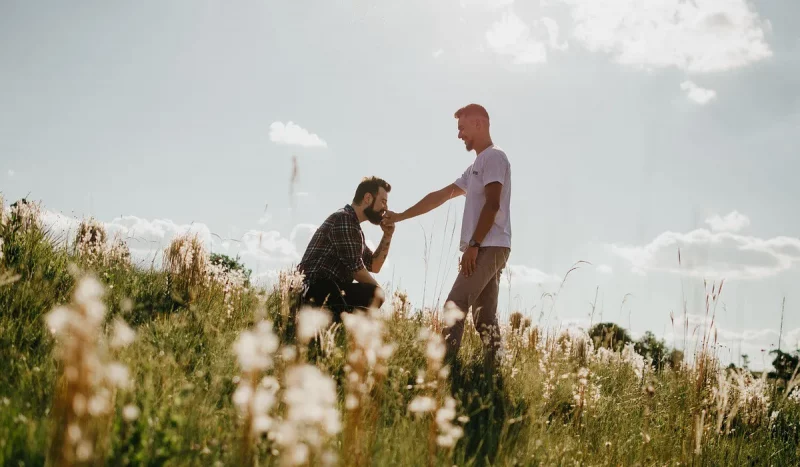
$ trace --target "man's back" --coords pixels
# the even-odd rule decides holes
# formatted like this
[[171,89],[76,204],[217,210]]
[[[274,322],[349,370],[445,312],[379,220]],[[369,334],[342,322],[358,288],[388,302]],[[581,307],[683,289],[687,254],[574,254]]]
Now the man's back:
[[365,267],[369,269],[371,265],[372,253],[365,244],[364,235],[355,212],[351,206],[347,205],[331,214],[314,233],[298,266],[298,270],[304,273],[307,280],[331,280],[340,284],[346,284],[352,282],[354,273]]

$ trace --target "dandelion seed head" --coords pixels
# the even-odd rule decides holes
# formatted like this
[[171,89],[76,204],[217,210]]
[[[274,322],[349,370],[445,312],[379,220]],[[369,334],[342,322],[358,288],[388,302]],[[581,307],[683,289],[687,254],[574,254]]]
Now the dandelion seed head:
[[87,405],[86,397],[82,394],[78,393],[74,395],[72,403],[73,411],[77,417],[82,417],[86,413]]
[[106,376],[111,383],[117,387],[122,388],[128,388],[130,385],[129,373],[128,369],[125,365],[115,362],[108,364],[106,369],[107,373]]
[[137,406],[132,404],[127,404],[123,409],[123,418],[128,422],[132,422],[138,419],[140,414],[140,410]]
[[315,337],[318,332],[330,324],[331,320],[331,315],[328,311],[316,308],[305,307],[298,314],[298,325],[297,332],[298,340],[302,343],[308,343],[311,339]]
[[107,399],[105,394],[101,395],[95,395],[89,399],[88,408],[88,412],[91,416],[96,417],[103,414],[107,413],[110,409],[110,404]]
[[410,402],[408,408],[410,412],[415,413],[419,413],[432,412],[436,407],[436,403],[434,399],[430,397],[426,396],[417,396]]
[[80,319],[78,315],[69,308],[65,306],[58,306],[46,314],[45,321],[47,329],[54,335],[59,335],[64,333],[68,325]]
[[78,442],[81,438],[82,433],[80,427],[73,423],[68,426],[67,431],[67,435],[70,442],[74,444]]
[[121,319],[118,318],[114,320],[113,329],[113,337],[110,344],[112,348],[121,348],[130,345],[135,339],[135,332]]
[[234,404],[238,406],[240,409],[244,410],[245,407],[250,404],[251,398],[253,394],[253,390],[248,386],[239,386],[234,392],[232,398]]
[[88,461],[91,457],[93,453],[93,447],[91,443],[87,440],[79,441],[76,451],[76,455],[79,461],[83,462]]
[[458,322],[465,318],[465,313],[456,306],[454,302],[448,301],[445,305],[443,315],[444,323],[446,327],[452,327]]

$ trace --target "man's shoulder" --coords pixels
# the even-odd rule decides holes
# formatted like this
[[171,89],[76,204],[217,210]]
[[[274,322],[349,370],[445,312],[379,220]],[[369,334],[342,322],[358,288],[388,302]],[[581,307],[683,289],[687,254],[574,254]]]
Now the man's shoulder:
[[344,223],[351,224],[358,224],[357,220],[353,216],[351,212],[349,211],[347,205],[337,210],[330,214],[326,220],[326,223],[337,225],[340,225]]
[[496,164],[498,163],[510,165],[510,162],[506,153],[503,149],[497,146],[492,146],[494,147],[487,148],[481,157],[484,164],[490,164],[488,163]]

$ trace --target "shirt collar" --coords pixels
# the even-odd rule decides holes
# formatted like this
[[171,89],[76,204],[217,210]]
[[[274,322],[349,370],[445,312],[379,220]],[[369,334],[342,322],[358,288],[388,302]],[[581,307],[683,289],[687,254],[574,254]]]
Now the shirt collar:
[[358,221],[358,217],[354,209],[350,204],[346,204],[344,208],[344,211],[348,213],[357,221]]

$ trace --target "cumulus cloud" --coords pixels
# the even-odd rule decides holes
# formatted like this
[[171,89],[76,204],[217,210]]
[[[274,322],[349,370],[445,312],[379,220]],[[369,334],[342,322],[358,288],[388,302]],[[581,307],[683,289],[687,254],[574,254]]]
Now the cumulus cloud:
[[[679,315],[675,319],[673,328],[664,335],[664,339],[671,345],[675,344],[679,347],[683,347],[684,331],[684,324],[689,323],[686,332],[686,347],[690,348],[701,345],[703,336],[710,335],[713,342],[716,337],[716,345],[723,350],[719,353],[719,357],[732,357],[737,361],[740,353],[749,355],[754,367],[761,368],[770,364],[773,357],[768,352],[778,348],[779,329],[769,328],[741,329],[732,329],[718,323],[712,325],[710,316],[689,313]],[[800,328],[789,330],[784,329],[780,344],[784,350],[792,350],[800,347]],[[763,350],[765,361],[761,363],[761,354]]]
[[515,64],[525,64],[544,63],[547,59],[547,53],[544,43],[533,37],[530,27],[521,20],[513,11],[505,12],[501,19],[494,23],[486,33],[486,39],[490,47],[499,54],[512,56]]
[[530,25],[524,22],[513,10],[508,9],[498,21],[494,22],[486,33],[486,40],[490,48],[499,54],[512,56],[514,64],[528,64],[545,63],[547,59],[547,47],[557,50],[565,50],[569,47],[566,41],[560,42],[560,29],[558,24],[553,18],[543,17],[533,21]]
[[16,173],[14,170],[10,169],[9,169],[7,173],[8,173],[8,177],[14,177]]
[[700,87],[693,82],[687,80],[680,84],[681,89],[685,91],[688,99],[700,105],[704,105],[708,103],[716,97],[716,91]]
[[538,269],[529,267],[524,265],[508,265],[505,272],[501,275],[501,282],[507,285],[510,277],[511,285],[524,284],[560,283],[562,279],[558,275],[544,273]]
[[705,222],[709,225],[714,232],[738,232],[750,225],[750,219],[737,211],[734,211],[723,217],[716,215],[707,218]]
[[322,140],[318,135],[314,134],[294,123],[290,121],[288,123],[276,122],[272,123],[270,127],[270,137],[271,141],[278,144],[302,146],[305,147],[327,147],[326,141]]
[[612,54],[619,64],[651,69],[673,67],[692,73],[720,72],[745,66],[772,56],[772,51],[765,37],[770,27],[769,22],[762,19],[748,0],[665,0],[654,2],[635,0],[556,0],[569,6],[574,24],[574,37],[589,50]]
[[644,274],[649,271],[662,271],[683,274],[696,277],[738,279],[758,279],[773,276],[789,269],[800,260],[800,238],[782,236],[765,239],[741,234],[727,230],[744,227],[746,217],[732,213],[718,221],[714,216],[709,223],[723,230],[714,231],[702,228],[685,233],[667,231],[661,234],[648,244],[641,246],[615,245],[609,246],[612,252],[628,261],[635,273]]

